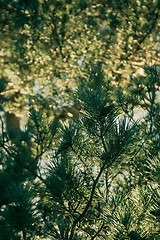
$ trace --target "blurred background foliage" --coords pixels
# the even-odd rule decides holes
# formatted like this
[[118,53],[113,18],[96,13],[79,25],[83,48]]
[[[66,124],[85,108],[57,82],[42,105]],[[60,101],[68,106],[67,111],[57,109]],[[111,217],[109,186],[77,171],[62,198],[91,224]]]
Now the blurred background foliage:
[[[145,75],[143,67],[147,65],[151,66],[155,65],[159,74],[160,37],[159,32],[160,21],[159,20],[159,11],[160,5],[159,0],[123,1],[119,0],[107,1],[108,0],[100,1],[44,0],[35,0],[31,1],[23,0],[8,0],[6,1],[0,0],[0,42],[1,46],[0,55],[0,61],[1,67],[0,72],[2,89],[0,96],[4,99],[5,105],[5,111],[15,113],[20,116],[27,114],[29,97],[39,100],[35,103],[44,106],[48,113],[51,112],[65,118],[75,114],[75,105],[72,99],[72,91],[75,87],[79,76],[88,77],[83,73],[83,69],[90,64],[100,62],[107,78],[111,79],[110,82],[110,88],[112,92],[113,98],[117,96],[117,92],[124,93],[126,99],[130,98],[130,92],[128,91],[132,85],[131,76]],[[143,82],[140,87],[144,89]],[[139,101],[135,103],[139,106]]]

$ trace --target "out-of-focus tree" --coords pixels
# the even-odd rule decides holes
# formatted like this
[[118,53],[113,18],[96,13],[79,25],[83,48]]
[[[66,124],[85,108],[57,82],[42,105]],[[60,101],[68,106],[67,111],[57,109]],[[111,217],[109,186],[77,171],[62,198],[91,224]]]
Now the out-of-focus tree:
[[65,106],[71,106],[65,112],[65,117],[71,111],[70,115],[74,114],[73,106],[70,96],[77,80],[78,74],[83,74],[81,70],[87,64],[95,62],[101,62],[104,70],[108,76],[112,78],[113,91],[119,86],[126,90],[130,80],[130,76],[138,71],[143,73],[142,68],[145,64],[158,64],[160,44],[159,27],[159,0],[155,1],[138,0],[134,1],[92,1],[38,0],[31,1],[19,0],[15,1],[11,0],[6,1],[0,0],[1,11],[0,20],[1,35],[0,33],[1,49],[0,55],[1,69],[1,76],[6,79],[7,84],[5,91],[0,94],[7,98],[5,109],[9,112],[20,114],[27,109],[28,96],[36,96],[41,105],[46,104],[51,111],[56,113]]

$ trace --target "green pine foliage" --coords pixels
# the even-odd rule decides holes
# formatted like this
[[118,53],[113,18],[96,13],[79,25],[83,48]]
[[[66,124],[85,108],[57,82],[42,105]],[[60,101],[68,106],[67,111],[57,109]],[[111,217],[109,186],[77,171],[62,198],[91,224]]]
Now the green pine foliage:
[[[31,0],[0,0],[0,151],[0,240],[36,240],[40,239],[77,240],[124,240],[130,239],[160,240],[160,142],[160,69],[159,63],[160,51],[160,37],[159,33],[160,21],[160,0],[130,0],[126,1],[118,0]],[[22,118],[27,124],[21,124]]]
[[[158,140],[160,135],[157,120],[159,116],[158,105],[155,97],[149,105],[143,122],[135,121],[132,111],[133,106],[128,101],[126,105],[129,112],[123,110],[121,101],[116,100],[112,94],[106,86],[108,80],[106,80],[100,65],[92,66],[86,70],[90,80],[83,77],[79,79],[79,84],[74,96],[80,109],[78,117],[66,122],[49,121],[44,110],[31,104],[29,120],[25,130],[20,132],[15,138],[11,138],[2,125],[0,142],[1,156],[0,186],[1,190],[0,203],[0,239],[37,239],[90,240],[95,239],[136,240],[140,239],[151,240],[158,240],[160,236],[160,183],[159,179],[160,169]],[[144,85],[147,97],[147,87],[151,97],[156,91],[150,80],[150,70],[144,81],[138,80]],[[132,91],[134,85],[130,85]],[[122,92],[121,96],[126,97]],[[150,92],[151,85],[153,86]]]

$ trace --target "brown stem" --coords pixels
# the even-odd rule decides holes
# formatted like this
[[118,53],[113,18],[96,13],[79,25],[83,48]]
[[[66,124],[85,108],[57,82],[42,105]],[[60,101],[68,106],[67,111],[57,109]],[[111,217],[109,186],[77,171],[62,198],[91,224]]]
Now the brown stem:
[[23,240],[27,240],[26,233],[26,231],[24,230],[22,230],[23,238]]
[[141,45],[145,40],[152,32],[155,27],[156,24],[159,16],[159,11],[155,14],[155,18],[152,24],[149,28],[146,34],[144,35],[143,36],[139,41],[136,49],[134,52],[138,51],[141,47]]
[[104,224],[104,221],[102,225],[96,234],[91,238],[91,240],[95,239],[99,234],[103,228]]
[[105,176],[106,190],[106,203],[108,199],[108,172],[109,174],[108,169],[106,169]]
[[91,205],[93,198],[93,197],[95,193],[96,186],[106,166],[106,165],[105,161],[103,165],[101,168],[99,173],[93,183],[93,184],[89,200],[88,201],[85,208],[81,214],[80,213],[79,217],[77,217],[73,223],[71,231],[71,234],[69,239],[72,239],[74,233],[74,229],[76,225],[80,220],[84,218],[86,213],[87,213],[88,210]]

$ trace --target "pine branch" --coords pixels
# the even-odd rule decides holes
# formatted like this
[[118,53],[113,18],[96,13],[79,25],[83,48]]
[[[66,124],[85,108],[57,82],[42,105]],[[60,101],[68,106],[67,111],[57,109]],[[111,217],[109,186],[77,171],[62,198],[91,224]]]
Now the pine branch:
[[73,223],[70,236],[69,240],[71,240],[73,236],[74,232],[74,229],[76,225],[80,220],[84,218],[91,205],[94,195],[96,187],[97,184],[106,166],[106,162],[104,162],[103,165],[100,170],[99,173],[93,183],[91,192],[90,197],[87,203],[85,208],[81,214],[80,215],[80,216],[75,219]]
[[12,153],[13,152],[10,152],[6,146],[0,142],[0,146],[4,149],[9,156],[15,160],[18,164],[31,173],[36,177],[39,179],[46,185],[46,181],[39,175],[28,166],[24,164],[20,161],[19,160],[16,155],[14,157]]
[[103,221],[102,225],[95,235],[90,239],[93,240],[99,235],[99,234],[103,228],[104,227],[104,223]]

